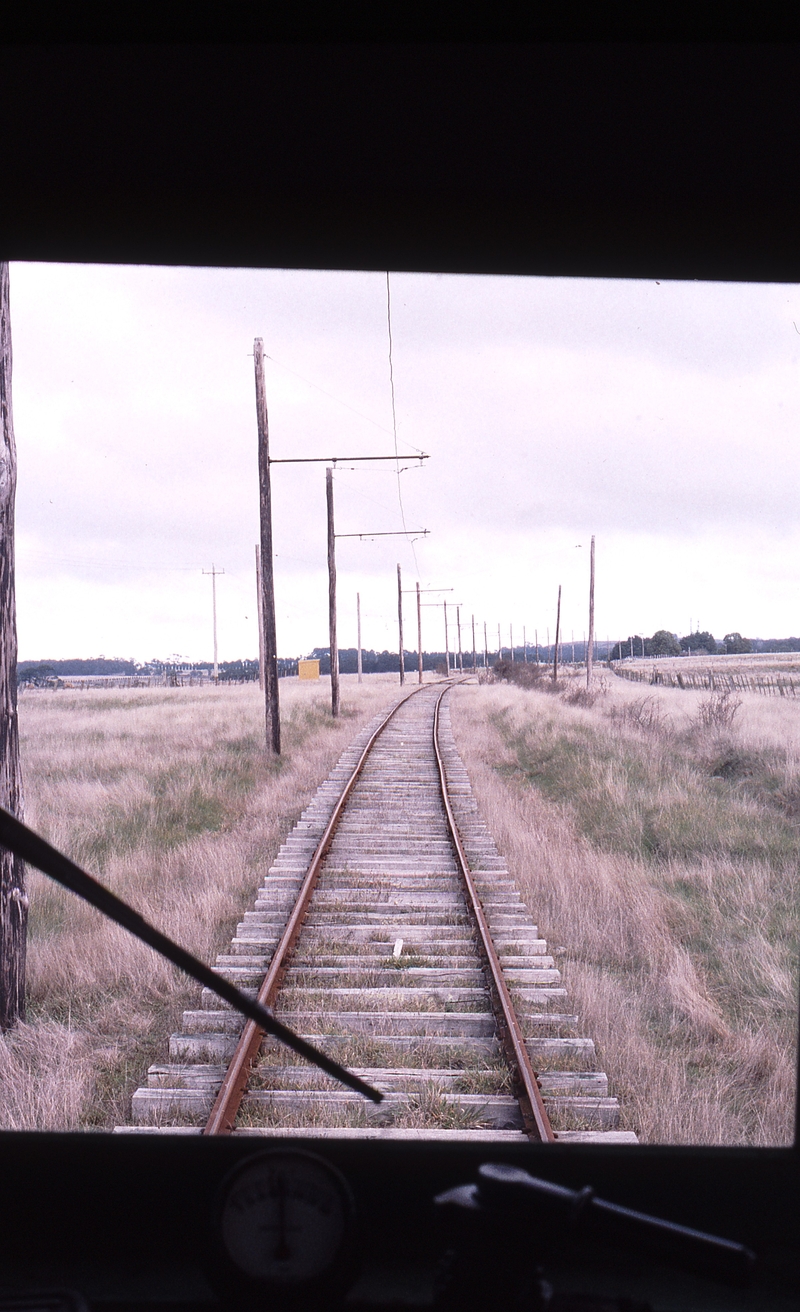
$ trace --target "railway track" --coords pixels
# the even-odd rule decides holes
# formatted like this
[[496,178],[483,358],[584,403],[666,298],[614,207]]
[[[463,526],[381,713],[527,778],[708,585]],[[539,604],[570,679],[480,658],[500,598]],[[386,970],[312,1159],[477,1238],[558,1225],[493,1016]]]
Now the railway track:
[[132,1095],[132,1124],[118,1131],[231,1133],[275,1137],[308,1136],[587,1141],[635,1142],[637,1136],[619,1129],[619,1107],[596,1063],[594,1042],[580,1035],[559,974],[479,814],[449,726],[448,685],[425,685],[373,720],[346,751],[289,836],[216,970],[272,1008],[277,1016],[384,1093],[377,1107],[305,1064],[204,990],[199,1010],[184,1012],[182,1032],[171,1037],[168,1062],[151,1066],[146,1085]]

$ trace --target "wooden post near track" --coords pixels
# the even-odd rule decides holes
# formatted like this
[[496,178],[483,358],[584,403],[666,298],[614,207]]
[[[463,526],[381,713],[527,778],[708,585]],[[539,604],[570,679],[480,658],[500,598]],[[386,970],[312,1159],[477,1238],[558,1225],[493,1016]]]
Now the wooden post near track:
[[472,614],[472,667],[473,673],[475,673],[476,667],[476,651],[475,628],[475,618]]
[[[3,261],[0,265],[0,805],[21,820],[23,807],[17,712],[17,630],[16,626],[14,525],[16,481],[16,455],[12,407],[12,353],[9,292],[9,264]],[[24,886],[24,862],[4,846],[0,851],[0,1030],[7,1030],[25,1018],[25,977],[28,901]]]
[[339,663],[337,637],[335,543],[332,468],[327,467],[326,474],[327,530],[327,545],[329,584],[329,638],[330,656],[331,702],[332,716],[337,719],[340,709]]
[[405,680],[404,659],[403,622],[402,597],[402,588],[401,567],[398,562],[397,567],[398,604],[399,646],[399,660],[400,684],[403,685]]
[[449,651],[448,623],[447,616],[447,603],[445,600],[444,605],[444,618],[445,640],[446,672],[447,677],[449,677],[450,671],[450,666],[449,662],[450,658]]
[[255,549],[257,604],[259,674],[259,690],[264,691],[264,656],[263,633],[263,603],[260,552],[260,546],[256,544]]
[[557,612],[553,671],[553,683],[557,682],[559,651],[560,620],[561,602],[561,586],[559,583],[558,590]]
[[460,673],[463,673],[463,659],[461,633],[460,616],[460,606],[456,606],[457,614],[458,651],[458,665]]
[[423,681],[423,662],[422,645],[421,622],[421,601],[419,580],[416,584],[417,617],[418,621],[418,681],[421,685]]
[[488,670],[488,645],[487,626],[487,622],[484,620],[484,668]]
[[590,577],[589,600],[589,624],[588,645],[586,650],[587,672],[587,690],[591,685],[593,668],[594,642],[594,618],[595,568],[595,538],[592,534],[590,550]]
[[268,420],[264,376],[262,338],[254,341],[254,355],[258,442],[258,455],[260,506],[260,554],[262,585],[262,635],[266,733],[266,747],[275,755],[280,755],[281,747],[276,629],[274,589],[269,442]]

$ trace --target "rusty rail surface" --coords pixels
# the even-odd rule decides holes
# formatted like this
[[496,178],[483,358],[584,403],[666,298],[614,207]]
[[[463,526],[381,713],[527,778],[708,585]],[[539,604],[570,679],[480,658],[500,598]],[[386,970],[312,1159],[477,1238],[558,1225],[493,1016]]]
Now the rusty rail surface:
[[481,946],[491,980],[491,989],[501,1045],[511,1070],[526,1132],[531,1138],[544,1142],[552,1142],[556,1140],[543,1100],[538,1079],[530,1061],[523,1033],[472,875],[454,815],[448,791],[444,762],[439,741],[440,707],[448,688],[444,688],[437,700],[434,713],[433,742],[445,812],[462,877],[467,891],[468,903],[478,930]]
[[[552,1142],[556,1139],[545,1108],[536,1074],[532,1068],[522,1031],[460,837],[449,797],[445,770],[439,742],[439,715],[442,699],[452,685],[449,681],[435,703],[433,743],[446,819],[491,982],[491,992],[502,1050],[510,1067],[526,1134],[535,1141]],[[350,796],[373,746],[399,709],[426,685],[421,685],[398,701],[372,733],[339,797],[309,864],[296,900],[258,993],[258,1002],[267,1009],[273,1005],[287,970],[311,902],[321,869]],[[242,1032],[203,1132],[207,1135],[231,1134],[246,1089],[252,1065],[258,1054],[265,1031],[249,1019]]]
[[[270,1009],[278,993],[297,941],[323,864],[342,813],[373,745],[401,706],[421,689],[417,687],[396,703],[371,735],[335,806],[310,863],[293,908],[258,993],[257,1001],[265,1007]],[[265,1031],[249,1019],[242,1032],[203,1132],[205,1136],[231,1133],[246,1089],[251,1067],[258,1053]]]

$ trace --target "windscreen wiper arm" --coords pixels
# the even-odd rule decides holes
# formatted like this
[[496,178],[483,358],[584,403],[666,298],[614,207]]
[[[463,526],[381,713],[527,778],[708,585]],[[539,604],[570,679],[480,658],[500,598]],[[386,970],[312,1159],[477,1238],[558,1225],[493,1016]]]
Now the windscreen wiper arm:
[[131,907],[6,810],[0,807],[0,843],[16,855],[83,899],[149,946],[200,984],[210,989],[240,1013],[302,1057],[348,1087],[376,1103],[380,1103],[384,1097],[380,1092],[319,1050],[277,1019],[271,1012],[151,925]]

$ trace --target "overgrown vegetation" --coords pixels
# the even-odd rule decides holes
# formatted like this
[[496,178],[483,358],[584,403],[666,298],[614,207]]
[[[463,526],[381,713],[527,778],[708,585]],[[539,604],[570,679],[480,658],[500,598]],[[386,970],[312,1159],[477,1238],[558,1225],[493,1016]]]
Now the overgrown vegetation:
[[[326,687],[281,681],[284,756],[277,762],[263,752],[263,700],[257,686],[25,692],[19,702],[27,820],[34,828],[89,869],[166,932],[208,962],[224,948],[287,833],[356,730],[395,694],[395,680],[375,678],[361,686],[344,679],[342,719],[331,720]],[[0,1125],[4,1128],[107,1128],[130,1120],[130,1097],[151,1062],[164,1055],[167,1035],[179,1026],[181,1009],[196,1004],[196,988],[154,954],[43,876],[29,870],[28,1023],[0,1039]]]
[[776,708],[756,696],[701,695],[662,688],[643,698],[621,680],[588,706],[510,687],[459,688],[453,696],[453,726],[482,810],[545,937],[567,949],[560,963],[584,1032],[595,1037],[628,1125],[649,1142],[785,1144],[793,1139],[797,1014],[797,959],[800,942],[800,709],[787,702]]

